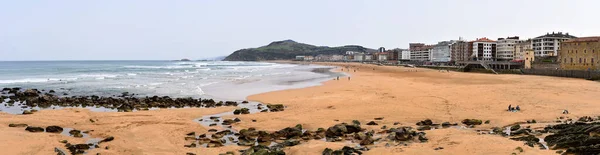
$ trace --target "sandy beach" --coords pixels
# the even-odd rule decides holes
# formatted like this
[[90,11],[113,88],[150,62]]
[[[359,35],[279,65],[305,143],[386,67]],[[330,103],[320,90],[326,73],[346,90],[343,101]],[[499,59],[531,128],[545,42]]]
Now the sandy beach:
[[[378,126],[364,126],[371,130],[378,130],[382,127],[411,126],[424,119],[430,119],[437,123],[446,122],[459,123],[464,119],[474,119],[489,120],[491,123],[471,128],[450,128],[425,131],[429,139],[428,143],[414,143],[407,146],[393,146],[387,147],[382,143],[373,145],[365,154],[512,154],[518,146],[525,150],[520,154],[557,154],[552,150],[542,150],[525,146],[522,142],[496,135],[478,134],[477,129],[488,130],[492,127],[502,127],[515,123],[535,119],[539,123],[550,123],[562,116],[572,118],[583,116],[595,116],[600,108],[595,102],[600,100],[600,86],[597,82],[575,79],[535,76],[513,75],[500,75],[454,72],[440,72],[436,70],[417,68],[419,69],[390,66],[381,66],[353,63],[318,63],[319,65],[338,66],[334,71],[342,72],[341,68],[347,67],[351,70],[342,70],[351,76],[325,82],[320,86],[271,92],[249,96],[248,100],[265,103],[282,104],[286,106],[285,111],[231,116],[225,118],[240,118],[242,121],[233,125],[234,130],[252,127],[262,130],[274,131],[299,124],[310,130],[329,127],[335,124],[357,120],[364,122],[372,121],[377,117],[383,117],[383,120],[377,120]],[[128,113],[106,112],[92,112],[88,110],[75,108],[56,110],[42,110],[31,115],[17,115],[0,113],[0,148],[4,154],[54,154],[54,147],[62,146],[61,140],[76,142],[85,140],[57,134],[47,133],[31,133],[19,128],[8,128],[9,123],[24,123],[33,126],[43,126],[57,125],[89,132],[90,137],[104,138],[114,136],[114,141],[100,145],[100,148],[90,150],[87,154],[183,154],[190,152],[197,154],[216,154],[245,149],[246,147],[232,145],[216,148],[186,148],[185,134],[190,132],[205,133],[209,130],[193,120],[206,115],[232,111],[234,107],[210,108],[163,109]],[[313,140],[285,149],[287,154],[320,154],[326,148],[339,149],[347,144],[343,142],[328,142]],[[506,112],[508,105],[520,105],[522,112]],[[560,112],[567,108],[572,114],[565,115]],[[438,147],[444,147],[440,150],[433,150]]]

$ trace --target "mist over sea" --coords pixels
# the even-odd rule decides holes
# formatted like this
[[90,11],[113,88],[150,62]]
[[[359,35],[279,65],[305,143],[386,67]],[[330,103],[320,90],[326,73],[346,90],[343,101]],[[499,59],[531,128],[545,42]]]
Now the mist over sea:
[[242,100],[249,95],[271,91],[319,85],[319,83],[337,76],[337,73],[323,72],[313,72],[317,68],[327,68],[326,66],[283,64],[260,62],[197,61],[58,61],[19,61],[15,62],[0,62],[0,87],[12,87],[33,88],[49,90],[55,90],[60,96],[65,93],[69,96],[78,95],[91,95],[106,96],[119,95],[123,92],[135,93],[139,97],[150,96],[193,97],[238,100]]

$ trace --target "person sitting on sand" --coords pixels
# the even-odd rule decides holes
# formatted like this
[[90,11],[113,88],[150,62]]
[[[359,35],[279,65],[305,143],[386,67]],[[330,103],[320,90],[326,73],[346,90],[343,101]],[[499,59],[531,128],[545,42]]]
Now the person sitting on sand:
[[516,111],[520,111],[520,108],[518,104],[516,107]]
[[512,107],[512,105],[510,105],[509,104],[508,109],[507,111],[511,111]]
[[350,77],[348,77],[348,80],[350,80]]
[[562,113],[565,114],[569,114],[568,110],[565,109],[565,111],[564,109]]

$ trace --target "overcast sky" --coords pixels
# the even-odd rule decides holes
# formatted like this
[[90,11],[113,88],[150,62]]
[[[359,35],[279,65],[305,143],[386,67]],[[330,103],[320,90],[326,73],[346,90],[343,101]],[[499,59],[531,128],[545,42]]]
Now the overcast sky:
[[431,44],[441,41],[462,38],[469,40],[481,37],[488,37],[495,40],[499,37],[516,36],[531,38],[555,31],[564,31],[576,36],[600,36],[600,24],[598,8],[600,1],[596,0],[296,0],[103,0],[92,1],[82,0],[0,0],[0,60],[165,60],[185,58],[195,59],[227,55],[238,49],[262,46],[276,40],[290,39],[309,44],[329,46],[360,45],[371,48],[407,48],[409,42],[422,42]]

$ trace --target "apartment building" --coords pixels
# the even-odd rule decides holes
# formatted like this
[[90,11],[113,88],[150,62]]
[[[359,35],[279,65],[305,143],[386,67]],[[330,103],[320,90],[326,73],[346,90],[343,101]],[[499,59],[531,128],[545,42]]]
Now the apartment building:
[[492,40],[489,39],[484,37],[485,38],[479,38],[474,41],[471,41],[470,44],[472,44],[472,48],[468,49],[472,51],[469,52],[474,54],[474,60],[481,61],[494,61],[496,56],[496,41]]
[[515,47],[515,45],[523,42],[521,39],[520,41],[518,36],[514,36],[516,37],[498,38],[498,39],[496,43],[497,45],[496,61],[510,61],[514,59]]
[[532,40],[532,48],[534,49],[535,55],[535,56],[539,57],[552,56],[558,56],[558,52],[560,49],[561,42],[571,39],[576,38],[575,36],[570,35],[567,33],[563,34],[562,32],[555,33],[553,32],[552,34],[548,33],[545,35],[537,37]]

